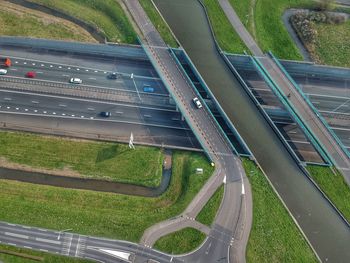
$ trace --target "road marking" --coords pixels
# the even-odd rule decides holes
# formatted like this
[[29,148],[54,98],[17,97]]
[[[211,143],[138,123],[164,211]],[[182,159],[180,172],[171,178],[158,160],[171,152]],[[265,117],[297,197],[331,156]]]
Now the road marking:
[[61,76],[68,77],[70,76],[66,74],[64,74]]
[[28,111],[28,109],[25,109],[25,111]]
[[48,113],[46,112],[48,111],[43,111],[44,114]]
[[108,249],[97,249],[107,254],[111,255],[120,259],[127,260],[129,260],[129,258],[131,254],[129,253],[128,253],[121,251],[114,250]]
[[5,108],[9,109],[12,108],[8,106]]
[[63,66],[59,66],[57,67],[61,69],[62,67]]
[[88,110],[92,111],[96,110],[94,108],[90,107],[89,106]]
[[67,114],[63,113],[62,112],[62,116],[65,116]]
[[28,246],[23,246],[23,247],[28,249],[32,249],[32,247]]
[[41,242],[54,244],[58,245],[62,244],[60,243],[62,242],[53,240],[42,238],[35,238],[35,240]]
[[60,107],[67,107],[67,105],[63,104],[59,104]]
[[92,80],[96,80],[96,78],[92,77],[88,78],[88,79]]
[[56,112],[51,113],[54,115],[56,115]]
[[90,70],[87,69],[84,71],[88,72]]
[[18,71],[18,69],[14,68],[10,68],[10,70],[14,71]]
[[35,113],[39,111],[38,110],[34,110]]
[[23,239],[29,239],[29,236],[20,234],[19,234],[8,232],[3,233],[8,236],[10,236]]
[[34,66],[37,64],[33,63],[31,64]]
[[48,250],[44,249],[39,249],[39,250],[44,252],[48,252]]
[[36,104],[40,103],[37,101],[31,101],[32,103]]
[[8,223],[7,224],[7,225],[12,226],[16,226],[16,224]]
[[19,110],[18,106],[16,109],[17,110]]
[[81,69],[78,68],[75,70],[79,71]]
[[41,67],[44,67],[46,65],[42,64],[41,63]]
[[7,243],[8,245],[13,246],[18,246],[14,243]]
[[26,62],[22,63],[25,65],[28,63]]
[[12,98],[5,97],[4,100],[9,101],[13,100],[12,99]]

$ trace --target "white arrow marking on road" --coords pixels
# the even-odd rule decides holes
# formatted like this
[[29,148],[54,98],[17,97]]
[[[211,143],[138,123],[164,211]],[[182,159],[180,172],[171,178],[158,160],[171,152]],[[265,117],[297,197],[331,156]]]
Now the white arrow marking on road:
[[101,251],[108,254],[116,257],[121,259],[128,260],[129,260],[130,254],[130,253],[123,252],[121,251],[106,249],[100,249],[100,251]]

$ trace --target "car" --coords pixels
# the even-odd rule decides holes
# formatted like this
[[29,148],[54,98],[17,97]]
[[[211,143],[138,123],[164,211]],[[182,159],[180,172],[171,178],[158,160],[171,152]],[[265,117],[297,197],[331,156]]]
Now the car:
[[6,75],[7,74],[7,70],[5,69],[0,69],[0,75]]
[[35,78],[36,77],[36,73],[34,71],[30,71],[26,73],[26,77],[29,78]]
[[104,111],[100,113],[101,116],[106,118],[111,117],[111,112],[105,111]]
[[194,99],[193,97],[193,101],[195,105],[198,109],[202,108],[202,104],[196,96]]
[[118,74],[115,72],[113,72],[109,74],[108,77],[110,79],[117,79],[118,78]]
[[81,84],[82,82],[83,81],[79,78],[71,78],[69,82],[73,84]]

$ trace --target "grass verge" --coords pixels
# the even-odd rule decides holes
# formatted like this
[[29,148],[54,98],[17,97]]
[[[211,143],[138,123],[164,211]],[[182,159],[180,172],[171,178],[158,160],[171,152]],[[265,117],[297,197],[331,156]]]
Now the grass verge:
[[123,144],[73,140],[50,136],[42,136],[33,134],[16,132],[0,132],[0,158],[0,164],[3,166],[18,168],[16,164],[25,165],[24,169],[28,170],[37,168],[48,170],[52,170],[56,173],[69,176],[74,176],[108,180],[154,187],[159,186],[162,176],[162,171],[163,155],[161,149],[153,147],[149,147],[137,146],[135,150],[130,150],[127,144]]
[[86,42],[96,42],[96,40],[86,31],[82,28],[66,20],[33,10],[16,5],[9,2],[0,2],[0,35],[17,36],[31,37],[52,39],[65,40],[72,40]]
[[318,185],[325,193],[328,197],[341,212],[350,223],[350,202],[349,204],[350,196],[350,189],[344,180],[343,176],[338,172],[335,175],[329,167],[324,167],[313,165],[308,165],[307,169],[314,180]]
[[[29,263],[38,262],[25,257],[38,257],[39,261],[39,262],[50,263],[91,263],[94,261],[79,259],[77,259],[70,257],[59,256],[47,253],[26,249],[19,248],[11,246],[4,245],[0,245],[0,260],[4,262],[5,263]],[[19,253],[23,256],[16,256],[12,254],[16,254]],[[6,253],[1,252],[6,250]],[[8,253],[10,254],[5,254]]]
[[172,233],[161,238],[155,243],[154,248],[160,251],[175,255],[187,253],[192,251],[202,244],[206,237],[206,235],[199,231],[195,229],[191,228],[185,228],[181,230],[173,233]]
[[152,2],[152,0],[139,0],[140,3],[150,19],[158,31],[165,42],[166,43],[170,46],[174,48],[176,48],[179,46],[177,42],[173,36],[169,28],[163,19],[154,6]]
[[253,199],[253,223],[247,247],[247,262],[266,262],[270,263],[279,262],[318,262],[316,257],[293,221],[268,182],[261,170],[251,161],[247,159],[243,159],[243,164],[252,187]]
[[334,25],[336,24],[316,23],[314,26],[317,33],[316,41],[315,46],[315,51],[321,63],[331,65],[345,67],[350,67],[350,59],[349,61],[350,53],[350,19],[348,21],[342,24]]
[[[67,189],[54,187],[37,185],[5,180],[0,180],[0,220],[15,223],[35,226],[58,230],[65,229],[71,229],[78,233],[133,241],[138,242],[145,229],[156,223],[178,215],[185,209],[213,172],[212,168],[204,155],[197,153],[175,151],[173,155],[173,172],[170,185],[165,193],[156,198],[149,198],[88,191]],[[204,172],[201,176],[195,173],[195,167],[203,167]]]
[[60,11],[77,18],[80,19],[93,26],[99,31],[103,32],[108,41],[134,44],[137,43],[136,34],[132,27],[132,26],[122,8],[118,2],[114,0],[38,0],[29,0],[31,1]]
[[224,184],[217,189],[217,190],[200,212],[195,219],[199,222],[208,226],[211,226],[216,216],[216,214],[220,206],[224,193]]
[[286,29],[282,20],[282,16],[285,10],[291,8],[309,8],[314,6],[314,2],[309,0],[296,0],[292,1],[288,0],[249,0],[245,1],[239,0],[230,0],[231,3],[241,20],[246,26],[248,30],[254,37],[260,47],[264,52],[271,50],[278,58],[287,59],[292,59],[301,60],[302,57],[298,49]]
[[238,35],[231,25],[225,14],[221,8],[217,0],[201,0],[206,7],[211,23],[213,27],[214,33],[220,47],[225,51],[231,53],[243,53],[244,51],[249,52],[245,45],[239,37]]

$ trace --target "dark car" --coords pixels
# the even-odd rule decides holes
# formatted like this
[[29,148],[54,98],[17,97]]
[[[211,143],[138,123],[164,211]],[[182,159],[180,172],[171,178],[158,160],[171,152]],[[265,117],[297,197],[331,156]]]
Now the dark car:
[[108,77],[110,79],[117,79],[118,78],[118,74],[115,72],[113,72],[109,74]]
[[27,79],[28,78],[35,78],[36,77],[36,73],[32,71],[28,72],[26,74]]
[[105,118],[111,117],[111,112],[104,111],[99,114],[103,117],[107,117]]

